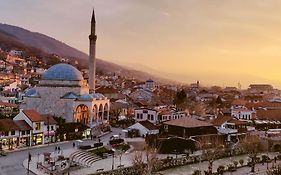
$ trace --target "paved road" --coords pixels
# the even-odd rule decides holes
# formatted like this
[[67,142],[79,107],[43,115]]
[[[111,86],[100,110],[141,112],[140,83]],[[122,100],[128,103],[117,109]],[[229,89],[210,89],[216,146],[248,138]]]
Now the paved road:
[[[45,147],[37,148],[31,148],[31,149],[8,153],[8,155],[4,157],[0,157],[0,175],[23,175],[27,174],[27,170],[23,167],[22,162],[26,159],[28,158],[28,152],[30,152],[32,156],[44,153],[45,152],[54,152],[55,148],[55,146],[60,146],[61,149],[67,149],[72,147],[72,142],[68,142],[66,143],[58,143],[55,145],[50,145]],[[116,128],[112,128],[112,132],[108,134],[101,137],[101,141],[107,143],[110,138],[112,135],[121,133],[123,131],[120,129]],[[83,145],[92,144],[96,142],[95,140],[85,140],[80,144]],[[32,173],[29,174],[32,175]]]

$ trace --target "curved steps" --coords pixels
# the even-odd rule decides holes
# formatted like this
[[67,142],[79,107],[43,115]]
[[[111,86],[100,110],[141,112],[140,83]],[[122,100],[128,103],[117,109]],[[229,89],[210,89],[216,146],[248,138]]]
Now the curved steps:
[[72,154],[70,157],[71,158],[73,162],[77,163],[82,166],[86,167],[90,167],[91,166],[97,161],[102,159],[102,158],[91,153],[84,151],[77,151],[73,153]]

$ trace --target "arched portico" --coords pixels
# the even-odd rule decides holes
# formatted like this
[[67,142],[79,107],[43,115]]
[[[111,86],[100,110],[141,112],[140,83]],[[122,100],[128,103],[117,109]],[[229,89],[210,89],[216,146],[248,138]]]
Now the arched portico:
[[103,106],[104,105],[100,104],[98,110],[98,120],[101,121],[103,120]]
[[85,104],[81,104],[77,106],[75,110],[74,120],[77,122],[87,125],[90,125],[90,112],[88,106],[84,105]]
[[103,120],[109,120],[108,116],[109,118],[109,107],[107,102],[104,106],[104,108],[103,112],[104,110],[103,114],[104,116],[103,115]]

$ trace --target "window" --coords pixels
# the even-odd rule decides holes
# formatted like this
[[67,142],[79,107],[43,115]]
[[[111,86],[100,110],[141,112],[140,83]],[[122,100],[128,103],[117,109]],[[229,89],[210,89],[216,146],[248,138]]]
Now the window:
[[41,128],[41,123],[35,123],[35,130],[40,130]]
[[22,135],[25,135],[25,131],[22,131]]
[[27,132],[26,130],[26,134],[30,134],[30,133],[29,129]]
[[11,135],[15,135],[15,131],[11,131]]
[[7,130],[5,133],[5,136],[9,136],[9,132]]
[[140,119],[143,119],[143,114],[140,114]]
[[151,116],[151,120],[154,120],[154,116],[152,114]]
[[137,113],[137,119],[141,118],[140,117],[139,113],[138,115]]
[[54,126],[51,126],[51,131],[55,130],[54,129]]

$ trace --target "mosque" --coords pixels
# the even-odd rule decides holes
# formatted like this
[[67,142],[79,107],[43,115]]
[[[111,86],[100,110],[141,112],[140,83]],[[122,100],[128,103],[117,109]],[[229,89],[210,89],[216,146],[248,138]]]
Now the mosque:
[[92,129],[109,120],[109,108],[110,102],[106,97],[99,93],[95,93],[96,57],[95,59],[97,37],[95,31],[95,26],[96,24],[94,11],[93,11],[91,23],[91,33],[89,37],[90,43],[89,66],[89,83],[84,79],[80,71],[74,67],[68,64],[57,64],[49,68],[42,76],[42,78],[37,86],[29,90],[25,93],[23,102],[21,106],[22,109],[33,109],[42,114],[51,114],[56,116],[60,116],[66,119],[67,122],[79,122],[88,126]]

